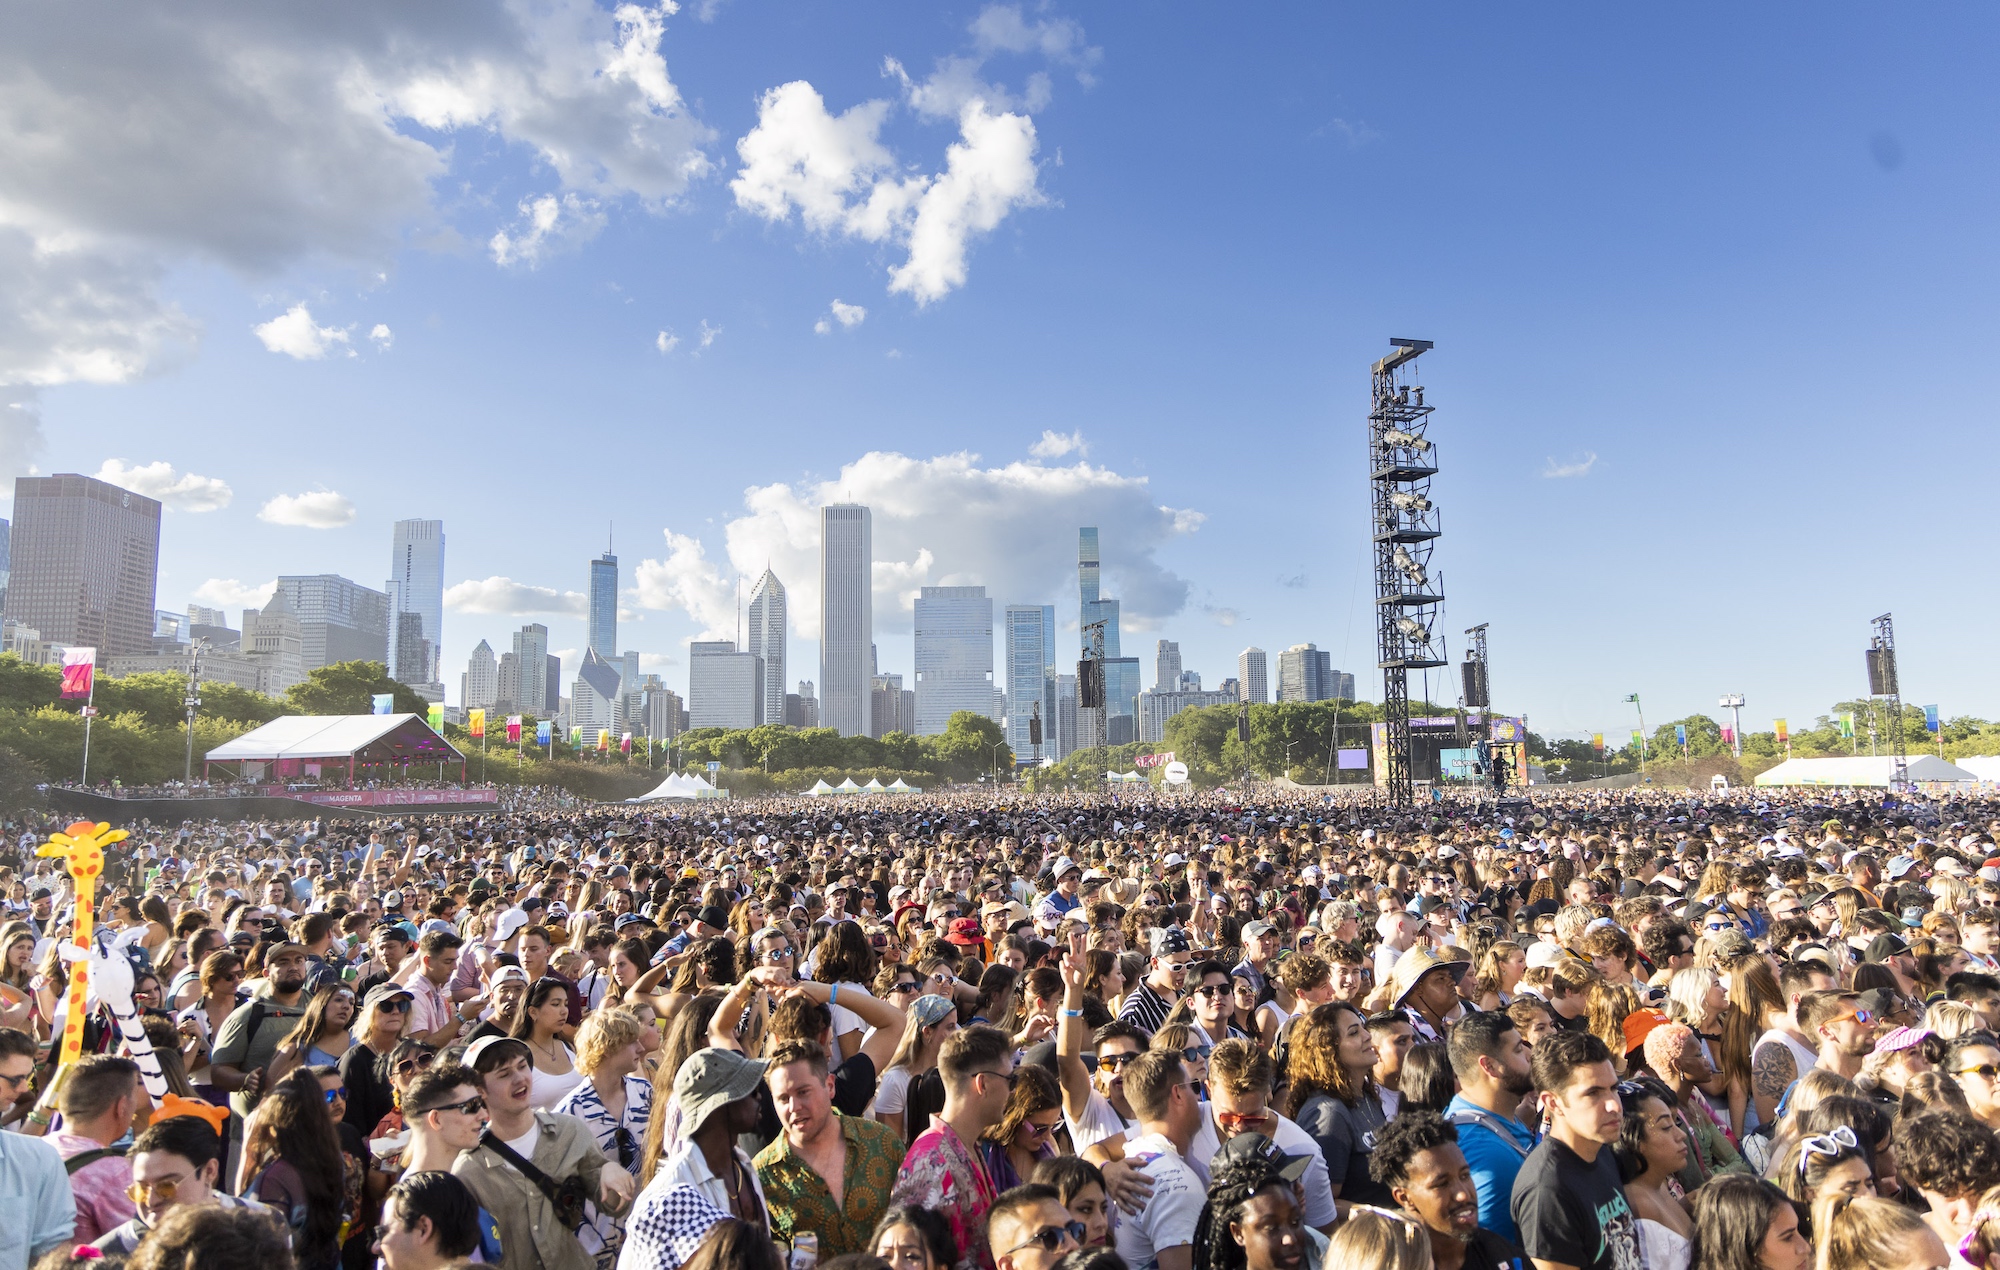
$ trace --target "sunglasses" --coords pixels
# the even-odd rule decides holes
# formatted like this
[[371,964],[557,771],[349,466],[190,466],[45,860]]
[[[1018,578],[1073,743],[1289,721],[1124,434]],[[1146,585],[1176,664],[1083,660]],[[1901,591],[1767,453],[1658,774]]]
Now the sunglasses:
[[2000,1074],[2000,1064],[1983,1064],[1954,1070],[1953,1075],[1959,1075],[1976,1074],[1990,1081]]
[[1196,994],[1209,998],[1222,998],[1232,993],[1235,989],[1229,984],[1213,984],[1202,986],[1194,990]]
[[1142,1056],[1138,1051],[1097,1056],[1086,1055],[1085,1058],[1091,1060],[1089,1066],[1100,1067],[1113,1072],[1119,1071]]
[[347,1097],[347,1089],[343,1086],[333,1088],[323,1091],[326,1104],[330,1106]]
[[1031,1246],[1038,1246],[1047,1252],[1054,1253],[1062,1249],[1065,1239],[1080,1247],[1086,1232],[1084,1224],[1078,1221],[1072,1221],[1063,1225],[1044,1227],[1026,1241],[1000,1255],[1011,1255]]
[[987,1070],[972,1073],[976,1076],[983,1076],[990,1075],[1004,1079],[1009,1090],[1014,1089],[1020,1077],[1020,1069],[1016,1069],[1005,1073]]
[[1859,1024],[1866,1025],[1875,1021],[1875,1014],[1871,1010],[1856,1008],[1834,1018],[1831,1022],[1838,1023],[1851,1019]]
[[151,1183],[135,1181],[129,1184],[123,1191],[135,1204],[147,1203],[149,1195],[156,1197],[161,1205],[171,1205],[176,1198],[178,1185],[187,1178],[165,1179]]
[[1192,1063],[1199,1061],[1207,1061],[1213,1050],[1213,1046],[1198,1045],[1184,1048],[1179,1051],[1185,1062]]
[[416,1113],[418,1116],[440,1111],[448,1111],[471,1115],[485,1110],[487,1105],[484,1095],[476,1095],[462,1102],[451,1104],[442,1104],[424,1109]]
[[893,984],[890,989],[891,994],[904,994],[917,991],[922,985],[917,981],[900,981]]
[[789,959],[792,955],[790,948],[774,948],[761,953],[761,960],[768,963],[773,963]]
[[1847,1150],[1859,1150],[1858,1137],[1850,1126],[1840,1126],[1829,1133],[1801,1139],[1799,1163],[1800,1176],[1804,1178],[1810,1158],[1815,1155],[1837,1157]]
[[437,1056],[433,1053],[423,1053],[401,1061],[396,1066],[396,1071],[400,1074],[413,1070],[430,1066],[435,1062]]
[[379,1011],[396,1012],[408,1012],[413,1006],[412,999],[405,997],[393,997],[376,1002],[375,1008]]
[[1239,1129],[1244,1127],[1265,1124],[1270,1118],[1270,1111],[1254,1114],[1225,1112],[1217,1110],[1214,1114],[1217,1123],[1223,1126]]

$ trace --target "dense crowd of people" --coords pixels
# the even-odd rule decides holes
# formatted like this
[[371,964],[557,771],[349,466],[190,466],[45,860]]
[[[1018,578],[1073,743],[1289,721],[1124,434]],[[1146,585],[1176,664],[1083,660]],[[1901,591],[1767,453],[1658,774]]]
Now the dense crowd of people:
[[2000,1270],[2000,802],[1976,796],[1535,792],[1533,799],[1445,801],[1413,808],[1298,794],[1011,798],[991,793],[838,803],[783,799],[639,807],[545,804],[395,821],[141,824],[105,854],[94,942],[133,967],[133,1003],[159,1069],[94,999],[77,1062],[55,1065],[72,978],[73,892],[59,861],[37,854],[61,818],[9,820],[0,858],[0,1265],[430,1270],[474,1261],[519,1270],[1322,1270]]

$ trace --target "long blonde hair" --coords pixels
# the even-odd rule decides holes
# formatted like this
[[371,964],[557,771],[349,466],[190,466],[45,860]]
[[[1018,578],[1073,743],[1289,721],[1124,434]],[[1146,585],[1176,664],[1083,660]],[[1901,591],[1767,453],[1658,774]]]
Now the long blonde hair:
[[1426,1228],[1398,1214],[1370,1206],[1355,1205],[1333,1235],[1322,1263],[1322,1270],[1433,1270],[1430,1234]]
[[1922,1217],[1913,1210],[1895,1202],[1870,1196],[1829,1195],[1813,1206],[1813,1229],[1818,1232],[1816,1270],[1859,1270],[1905,1263],[1909,1259],[1908,1240],[1929,1234],[1936,1237]]

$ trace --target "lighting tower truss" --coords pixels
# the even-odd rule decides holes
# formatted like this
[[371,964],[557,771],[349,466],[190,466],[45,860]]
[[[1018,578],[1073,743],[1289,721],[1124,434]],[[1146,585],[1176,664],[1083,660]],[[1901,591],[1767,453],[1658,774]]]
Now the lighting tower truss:
[[1424,340],[1390,339],[1394,351],[1373,364],[1369,424],[1369,452],[1372,495],[1371,524],[1375,563],[1378,663],[1384,678],[1386,796],[1394,806],[1414,804],[1407,672],[1449,665],[1436,624],[1444,595],[1428,567],[1434,544],[1441,532],[1439,514],[1428,495],[1437,469],[1433,444],[1425,435],[1431,410],[1409,366],[1434,344]]
[[1907,790],[1909,783],[1907,753],[1902,702],[1893,629],[1892,614],[1884,614],[1873,620],[1874,635],[1871,641],[1870,660],[1878,672],[1871,676],[1871,694],[1889,697],[1890,740],[1894,761],[1894,773],[1891,784],[1899,792]]

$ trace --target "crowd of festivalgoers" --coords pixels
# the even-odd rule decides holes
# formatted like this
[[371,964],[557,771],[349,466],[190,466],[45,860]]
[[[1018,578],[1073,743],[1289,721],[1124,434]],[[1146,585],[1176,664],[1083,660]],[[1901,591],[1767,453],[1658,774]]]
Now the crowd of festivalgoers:
[[60,819],[9,821],[0,867],[0,1269],[124,1262],[140,1270],[428,1270],[474,1262],[521,1270],[1240,1270],[2000,1270],[2000,801],[1635,793],[1393,807],[1320,798],[923,798],[871,804],[732,803],[350,821],[129,826],[97,885],[98,949],[133,965],[133,999],[169,1093],[156,1099],[118,1023],[93,1002],[79,1061],[50,1070],[72,975],[70,887],[57,861],[34,854]]

